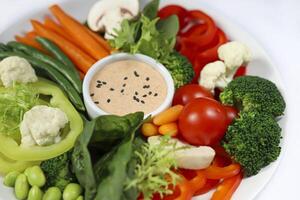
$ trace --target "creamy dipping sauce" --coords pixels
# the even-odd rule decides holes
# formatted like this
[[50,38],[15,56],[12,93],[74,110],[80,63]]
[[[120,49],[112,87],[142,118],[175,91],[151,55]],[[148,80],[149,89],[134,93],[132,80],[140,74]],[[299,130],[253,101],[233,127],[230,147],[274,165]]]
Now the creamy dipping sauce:
[[167,85],[162,75],[150,65],[136,60],[123,60],[108,64],[96,73],[93,77],[90,84],[90,96],[95,104],[104,111],[111,114],[122,115],[134,112],[141,111],[147,114],[157,109],[164,101],[167,95]]

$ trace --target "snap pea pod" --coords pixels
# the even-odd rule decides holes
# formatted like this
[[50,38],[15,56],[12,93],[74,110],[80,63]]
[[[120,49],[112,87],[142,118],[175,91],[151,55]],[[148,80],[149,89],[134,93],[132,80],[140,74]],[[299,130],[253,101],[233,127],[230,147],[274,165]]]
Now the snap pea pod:
[[71,83],[58,71],[52,67],[45,63],[41,61],[30,56],[28,56],[20,52],[0,52],[0,59],[3,59],[7,57],[14,56],[18,56],[23,58],[27,60],[34,68],[37,72],[41,72],[46,73],[47,76],[54,81],[59,84],[64,91],[65,91],[68,96],[70,100],[78,110],[85,111],[85,106],[84,108],[83,102],[81,98]]
[[63,52],[57,45],[50,40],[47,39],[42,37],[36,37],[36,41],[40,43],[45,49],[52,53],[55,58],[66,65],[74,69],[76,69],[73,63]]
[[51,66],[57,70],[69,80],[69,81],[79,93],[82,93],[82,82],[80,78],[79,74],[74,67],[70,67],[70,66],[64,64],[58,60],[51,57],[41,52],[33,47],[23,44],[19,42],[12,41],[7,44],[7,46],[12,48],[13,50],[20,51]]

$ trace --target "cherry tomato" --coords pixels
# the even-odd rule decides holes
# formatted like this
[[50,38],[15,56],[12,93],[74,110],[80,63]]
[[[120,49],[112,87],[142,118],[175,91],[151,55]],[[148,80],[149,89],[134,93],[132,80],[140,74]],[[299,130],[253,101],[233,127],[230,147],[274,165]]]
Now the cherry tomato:
[[207,90],[201,86],[197,84],[190,84],[182,86],[176,90],[173,100],[173,105],[185,105],[191,101],[191,100],[202,97],[213,98],[213,95]]
[[206,98],[198,98],[189,102],[185,107],[179,117],[179,129],[184,139],[189,143],[195,145],[213,145],[219,143],[226,131],[227,127],[227,118],[226,111],[222,105],[218,102],[212,99]]
[[238,113],[237,109],[235,107],[229,106],[224,106],[225,109],[227,114],[227,123],[229,126],[232,122],[234,118],[235,119],[237,117]]

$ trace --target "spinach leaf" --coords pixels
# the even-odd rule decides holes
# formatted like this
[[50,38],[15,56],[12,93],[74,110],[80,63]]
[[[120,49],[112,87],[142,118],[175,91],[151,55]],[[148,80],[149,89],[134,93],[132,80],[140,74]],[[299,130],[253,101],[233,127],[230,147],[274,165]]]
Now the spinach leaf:
[[156,18],[157,16],[160,0],[153,0],[145,6],[142,12],[143,15],[152,20]]
[[90,145],[97,148],[101,150],[111,149],[111,147],[122,140],[132,129],[132,128],[137,126],[143,119],[144,114],[142,112],[138,112],[136,113],[130,114],[123,116],[122,117],[113,115],[101,116],[95,119],[95,126],[94,130],[93,135],[90,141]]
[[87,200],[92,200],[94,197],[96,193],[96,182],[92,166],[92,163],[90,153],[87,147],[89,143],[92,136],[95,125],[95,121],[85,121],[85,126],[82,134],[80,135],[75,144],[72,156],[72,160],[73,170],[74,171],[80,185],[84,187],[85,191],[85,194],[84,199]]
[[[123,199],[123,195],[124,183],[127,179],[128,166],[133,156],[133,144],[135,133],[140,126],[143,121],[143,114],[139,113],[135,113],[134,115],[130,117],[132,125],[129,131],[122,141],[121,144],[105,155],[98,161],[94,167],[95,173],[97,173],[96,178],[97,182],[99,182],[96,195],[95,200],[119,200]],[[133,120],[137,118],[139,120]],[[135,118],[132,117],[135,116]]]
[[164,37],[162,38],[166,39],[176,38],[176,36],[179,30],[179,21],[177,16],[176,15],[172,15],[168,17],[169,18],[159,20],[156,26],[158,31],[159,31],[160,35],[160,37]]

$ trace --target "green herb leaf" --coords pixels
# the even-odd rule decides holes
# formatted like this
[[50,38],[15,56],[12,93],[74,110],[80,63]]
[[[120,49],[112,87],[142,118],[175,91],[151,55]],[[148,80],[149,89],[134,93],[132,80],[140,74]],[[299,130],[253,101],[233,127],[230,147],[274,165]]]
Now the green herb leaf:
[[142,12],[143,15],[152,20],[156,18],[157,16],[160,0],[153,0],[145,6]]

